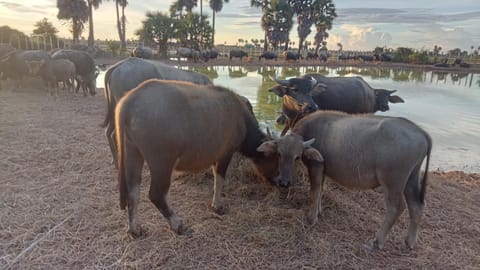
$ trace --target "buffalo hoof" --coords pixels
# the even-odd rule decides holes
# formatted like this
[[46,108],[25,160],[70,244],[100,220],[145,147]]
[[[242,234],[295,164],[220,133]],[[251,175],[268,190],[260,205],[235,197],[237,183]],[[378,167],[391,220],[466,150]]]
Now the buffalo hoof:
[[415,248],[416,244],[416,239],[413,240],[408,237],[405,239],[405,243],[408,249],[409,248],[411,250],[413,250]]
[[138,238],[142,236],[146,233],[141,226],[137,226],[136,228],[129,228],[129,231],[128,229],[127,233],[130,237],[134,239]]
[[223,215],[226,214],[227,211],[225,207],[222,206],[216,207],[211,206],[211,208],[215,213],[219,215]]
[[191,228],[190,228],[182,224],[180,224],[176,229],[172,228],[172,229],[176,234],[181,235],[188,235],[194,232],[193,231]]
[[307,221],[309,225],[313,225],[317,222],[318,218],[318,213],[317,213],[313,211],[309,211],[307,215]]
[[169,223],[172,230],[179,235],[182,235],[187,233],[189,229],[184,225],[180,218],[179,219],[176,215],[172,215],[169,219]]
[[372,252],[373,251],[381,250],[383,249],[383,245],[380,245],[376,239],[373,239],[371,240],[365,244],[363,244],[363,248],[368,251]]

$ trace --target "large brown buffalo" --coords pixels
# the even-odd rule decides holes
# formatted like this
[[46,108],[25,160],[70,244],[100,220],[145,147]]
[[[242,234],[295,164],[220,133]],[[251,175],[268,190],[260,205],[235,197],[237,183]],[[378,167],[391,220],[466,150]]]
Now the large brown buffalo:
[[125,93],[134,88],[144,81],[150,79],[176,80],[192,82],[198,84],[211,84],[211,82],[205,75],[195,72],[181,70],[157,61],[146,60],[135,57],[130,57],[116,63],[107,70],[105,74],[105,95],[107,106],[107,113],[102,127],[106,128],[105,133],[111,150],[114,163],[116,164],[116,155],[114,119],[114,112],[117,102]]
[[278,164],[275,157],[267,157],[255,149],[268,138],[260,130],[258,124],[245,99],[227,89],[211,85],[200,85],[184,82],[151,79],[144,82],[124,96],[117,105],[115,113],[118,155],[120,206],[123,210],[128,205],[129,225],[129,233],[136,236],[142,233],[138,220],[137,209],[139,200],[141,172],[145,160],[148,164],[151,174],[149,198],[168,221],[172,230],[180,234],[186,231],[180,219],[168,205],[166,198],[170,186],[172,171],[182,171],[195,172],[212,166],[214,176],[214,193],[211,206],[217,211],[222,212],[220,200],[226,170],[233,154],[237,151],[253,160],[259,173],[270,181],[276,176]]
[[[280,173],[278,185],[288,187],[293,181],[293,174],[296,159],[302,159],[308,170],[311,186],[311,203],[307,218],[308,223],[314,224],[317,220],[318,214],[321,209],[321,197],[323,189],[325,175],[345,187],[355,189],[369,189],[382,186],[385,194],[386,214],[384,221],[374,239],[365,246],[369,249],[383,249],[386,237],[392,226],[405,208],[404,198],[407,204],[410,216],[410,224],[405,242],[412,249],[416,243],[417,232],[423,208],[427,182],[427,174],[432,144],[430,136],[423,130],[409,120],[402,118],[363,115],[353,116],[342,112],[324,111],[318,111],[307,116],[298,122],[293,129],[291,134],[263,143],[257,150],[271,155],[278,154]],[[421,165],[426,156],[426,163],[425,170],[421,183],[419,179]]]

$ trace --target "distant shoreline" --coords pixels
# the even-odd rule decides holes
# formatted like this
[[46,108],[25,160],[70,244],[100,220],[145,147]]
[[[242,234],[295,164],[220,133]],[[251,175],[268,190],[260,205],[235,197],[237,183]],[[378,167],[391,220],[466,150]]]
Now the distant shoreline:
[[[206,62],[200,61],[196,62],[188,61],[179,61],[168,59],[154,59],[170,65],[196,67],[219,66],[239,66],[256,67],[265,66],[288,67],[314,66],[335,68],[338,67],[369,67],[373,68],[412,69],[418,69],[428,71],[441,71],[448,72],[471,73],[480,73],[480,66],[473,66],[469,68],[464,68],[456,66],[448,67],[436,67],[432,65],[425,65],[404,63],[386,62],[377,62],[341,61],[329,61],[325,63],[314,60],[285,61],[283,60],[262,60],[252,59],[249,61],[235,59],[230,61],[228,58],[224,58]],[[100,57],[95,59],[97,65],[110,65],[125,58],[126,57]]]

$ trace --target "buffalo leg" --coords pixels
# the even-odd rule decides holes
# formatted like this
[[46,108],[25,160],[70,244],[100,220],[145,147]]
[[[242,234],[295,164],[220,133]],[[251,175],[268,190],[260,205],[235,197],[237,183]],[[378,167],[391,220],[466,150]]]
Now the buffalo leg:
[[232,156],[231,153],[224,158],[217,162],[212,168],[212,169],[214,176],[214,192],[212,201],[211,206],[217,213],[222,214],[224,213],[224,209],[221,204],[220,199],[221,201],[221,195],[223,188],[225,180],[226,171],[227,169]]
[[[385,186],[385,197],[386,213],[384,221],[379,230],[376,234],[376,239],[372,240],[367,244],[367,248],[371,250],[378,249],[383,249],[386,240],[386,236],[395,222],[405,209],[405,203],[402,194],[398,191],[404,189],[404,187],[398,187],[398,184],[397,187]],[[395,184],[404,182],[400,180],[394,180],[394,178],[390,178],[391,182]]]
[[78,93],[81,85],[82,85],[82,80],[78,79],[80,78],[75,78],[75,80],[77,84],[76,88],[75,89],[75,93]]
[[309,177],[310,181],[310,208],[307,215],[307,222],[312,225],[316,223],[318,219],[318,215],[322,209],[321,203],[321,199],[324,189],[324,177],[323,164],[315,164],[311,161],[308,163],[306,163],[308,170]]
[[412,250],[415,246],[417,238],[417,233],[422,213],[424,207],[424,203],[420,201],[419,179],[420,165],[418,165],[412,172],[408,180],[404,193],[408,208],[410,219],[410,223],[407,236],[405,240],[406,245]]
[[151,201],[168,221],[169,224],[172,230],[178,234],[183,234],[186,229],[183,224],[181,220],[174,212],[169,206],[166,199],[169,189],[171,181],[171,175],[173,168],[173,162],[168,162],[161,160],[154,162],[148,162],[151,172],[151,180],[149,194],[149,198]]
[[109,122],[105,131],[105,134],[107,138],[110,148],[112,155],[112,162],[115,166],[117,169],[118,167],[117,149],[115,137],[116,135],[114,127],[114,125],[110,123]]
[[138,221],[138,206],[140,191],[141,176],[144,160],[137,148],[131,143],[127,142],[125,146],[125,154],[124,158],[125,174],[126,187],[128,192],[127,200],[129,221],[129,228],[128,233],[135,237],[141,235],[141,227]]

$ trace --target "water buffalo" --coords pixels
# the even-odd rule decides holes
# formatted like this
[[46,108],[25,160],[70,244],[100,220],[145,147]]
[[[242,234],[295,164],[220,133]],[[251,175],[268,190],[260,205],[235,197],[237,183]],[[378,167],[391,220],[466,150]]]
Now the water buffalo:
[[270,51],[266,51],[262,53],[259,57],[259,61],[263,58],[267,60],[272,60],[273,58],[276,62],[278,58],[278,54],[275,52]]
[[212,59],[217,59],[218,55],[218,51],[214,49],[209,49],[211,50],[202,50],[200,53],[201,56],[204,61],[207,62]]
[[10,78],[16,80],[15,88],[19,87],[22,80],[24,76],[30,75],[29,70],[27,65],[27,61],[33,61],[48,60],[51,58],[47,51],[39,50],[28,50],[24,51],[20,50],[11,51],[5,55],[0,59],[0,69],[2,72],[2,78]]
[[229,60],[232,60],[232,58],[240,58],[241,61],[243,57],[248,57],[248,53],[242,50],[236,49],[231,49],[229,53]]
[[[74,89],[75,71],[75,64],[67,59],[53,59],[45,60],[43,59],[39,61],[27,61],[27,65],[29,69],[31,75],[38,75],[47,83],[47,89],[50,85],[56,90],[56,94],[58,97],[58,83],[59,81],[63,82],[64,86]],[[86,91],[84,91],[84,95],[87,95]]]
[[75,64],[77,86],[75,91],[78,92],[81,86],[84,92],[88,90],[91,96],[96,95],[96,79],[98,75],[94,60],[87,52],[83,51],[71,50],[64,49],[56,51],[52,55],[52,59],[67,59]]
[[145,47],[141,46],[137,46],[139,47],[136,47],[132,50],[131,55],[133,57],[143,58],[146,59],[150,59],[153,57],[153,53],[152,49]]
[[196,50],[184,47],[181,47],[177,49],[176,54],[178,58],[178,60],[179,62],[181,58],[187,58],[187,60],[192,60],[195,62],[197,62],[200,56],[200,52]]
[[287,61],[291,60],[296,61],[300,59],[303,59],[302,55],[296,52],[287,51],[285,52],[284,53],[284,57],[286,61]]
[[364,62],[370,62],[374,61],[374,55],[364,54],[360,55],[358,55],[357,54],[356,59],[360,60]]
[[307,54],[306,59],[309,60],[315,60],[319,58],[319,55],[317,53],[313,52],[307,52]]
[[121,99],[116,109],[116,127],[119,162],[120,207],[124,209],[128,205],[129,223],[129,233],[135,236],[141,234],[137,213],[142,169],[144,161],[149,165],[151,176],[149,198],[167,220],[172,230],[179,234],[185,233],[185,226],[168,205],[166,200],[171,180],[172,170],[193,172],[212,167],[214,176],[214,193],[211,205],[213,209],[221,213],[222,207],[220,200],[226,170],[233,154],[238,151],[252,160],[263,177],[270,179],[276,176],[278,164],[275,157],[267,157],[255,149],[268,138],[260,130],[257,121],[243,98],[228,89],[211,85],[198,85],[185,82],[157,80],[153,79],[144,82]]
[[116,152],[114,128],[114,110],[119,99],[128,91],[136,87],[142,82],[149,79],[159,79],[172,80],[187,81],[199,84],[211,84],[211,81],[205,76],[199,73],[180,70],[174,67],[160,63],[161,62],[150,60],[145,60],[138,58],[132,57],[120,61],[108,68],[105,74],[105,95],[107,106],[107,113],[104,121],[102,127],[106,128],[105,133],[111,149],[113,160],[116,165]]
[[[295,91],[296,99],[301,95],[307,97],[300,97],[299,101],[311,96],[320,110],[337,110],[353,114],[358,113],[374,113],[378,111],[385,111],[389,110],[389,102],[394,103],[400,103],[405,101],[397,95],[391,95],[397,90],[374,89],[360,77],[327,77],[320,74],[305,74],[303,78],[316,80],[317,84],[310,87],[305,84],[300,87],[306,87],[300,91]],[[281,87],[275,87],[269,90],[281,97],[285,95],[292,97],[292,92],[286,89],[293,83],[289,80],[276,80]],[[298,113],[295,108],[284,102],[282,110],[283,110],[284,116],[279,117],[278,121],[280,124],[283,117],[290,117]]]
[[282,111],[282,115],[276,122],[286,125],[282,133],[283,136],[295,123],[297,121],[305,115],[318,109],[317,105],[310,94],[312,88],[322,86],[315,79],[297,78],[292,78],[288,80],[273,79],[278,83],[278,85],[268,90],[283,98]]
[[376,53],[375,52],[374,57],[376,61],[388,62],[392,62],[393,58],[393,56],[392,54],[382,53],[378,54],[380,53]]
[[[402,118],[367,115],[350,115],[342,112],[328,111],[318,111],[303,118],[293,129],[291,134],[263,143],[257,150],[270,155],[279,154],[280,174],[278,180],[279,186],[288,186],[293,183],[293,176],[295,160],[301,158],[307,167],[311,185],[310,189],[311,199],[310,209],[307,214],[307,221],[311,224],[316,223],[321,207],[321,198],[323,190],[325,175],[345,187],[359,190],[372,189],[379,186],[383,186],[386,208],[386,213],[384,221],[374,239],[368,242],[365,246],[369,249],[383,249],[385,242],[386,236],[397,219],[402,213],[405,208],[404,198],[406,201],[410,216],[410,224],[405,242],[410,249],[416,245],[417,232],[423,208],[427,182],[427,175],[432,145],[431,137],[426,132],[409,120]],[[422,163],[426,156],[425,169],[422,180],[419,184],[419,176]]]

